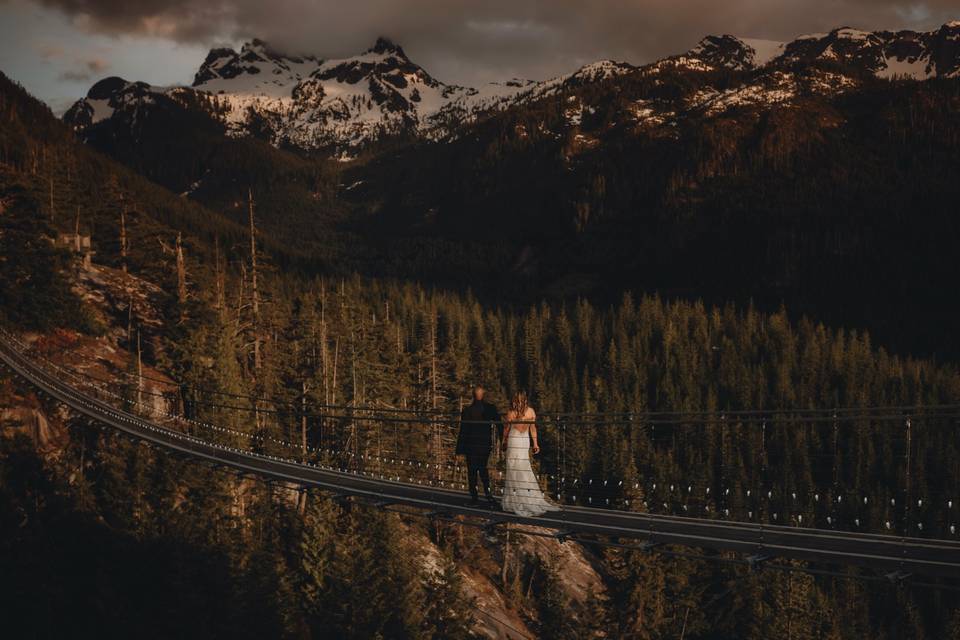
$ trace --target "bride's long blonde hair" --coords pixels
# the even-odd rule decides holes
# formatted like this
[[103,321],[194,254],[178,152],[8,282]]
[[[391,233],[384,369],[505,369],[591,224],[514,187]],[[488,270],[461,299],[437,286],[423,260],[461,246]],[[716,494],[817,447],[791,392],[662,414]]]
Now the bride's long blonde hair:
[[521,390],[515,393],[511,402],[511,410],[513,411],[516,420],[522,420],[526,413],[527,409],[529,406],[526,392]]

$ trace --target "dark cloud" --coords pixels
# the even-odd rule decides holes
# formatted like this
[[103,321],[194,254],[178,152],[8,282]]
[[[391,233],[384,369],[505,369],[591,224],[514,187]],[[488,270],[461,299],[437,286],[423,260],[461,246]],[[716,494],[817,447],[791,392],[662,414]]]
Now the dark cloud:
[[403,45],[411,57],[440,78],[469,82],[511,76],[542,77],[565,71],[604,56],[639,63],[688,49],[704,35],[725,33],[769,39],[790,39],[803,33],[827,31],[840,25],[868,29],[933,28],[948,20],[960,18],[957,0],[930,0],[914,3],[891,0],[592,0],[249,0],[37,0],[44,5],[65,11],[88,30],[118,34],[149,34],[184,42],[205,44],[255,37],[270,41],[279,49],[328,57],[351,55],[368,47],[378,35],[386,35]]
[[100,58],[92,58],[79,64],[74,68],[66,70],[60,73],[58,77],[61,81],[76,82],[86,82],[103,74],[111,66],[108,62]]
[[53,44],[45,44],[38,47],[37,50],[42,60],[47,61],[53,60],[61,57],[66,53],[62,46]]
[[68,70],[61,72],[58,76],[59,80],[67,82],[86,82],[90,81],[92,77],[89,71],[83,70]]

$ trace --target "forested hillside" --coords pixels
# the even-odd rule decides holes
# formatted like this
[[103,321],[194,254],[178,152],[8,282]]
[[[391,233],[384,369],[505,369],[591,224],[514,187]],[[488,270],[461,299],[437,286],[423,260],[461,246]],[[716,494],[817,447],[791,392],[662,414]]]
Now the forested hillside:
[[[4,234],[5,254],[18,259],[19,247],[30,251],[23,262],[3,274],[10,295],[20,295],[29,268],[46,265],[41,256],[54,254],[50,243],[57,233],[78,233],[91,236],[100,263],[115,267],[127,266],[130,270],[164,283],[171,256],[162,246],[173,247],[177,233],[183,231],[191,263],[212,248],[215,236],[227,246],[242,239],[242,229],[215,212],[173,194],[79,143],[67,127],[55,119],[48,108],[31,97],[18,85],[0,74],[0,112],[4,124],[0,130],[0,175],[6,220],[18,234]],[[3,304],[3,313],[30,314],[22,319],[27,325],[51,326],[45,313],[60,313],[55,303],[42,310]],[[51,286],[57,286],[55,274],[50,276]]]
[[[491,249],[487,271],[478,259],[476,281],[506,292],[520,288],[530,296],[585,294],[617,298],[623,289],[720,302],[731,300],[773,311],[781,304],[834,325],[868,327],[881,343],[901,353],[920,352],[950,359],[959,352],[953,327],[960,311],[950,291],[960,270],[955,249],[960,237],[956,218],[960,88],[958,80],[903,84],[875,81],[842,96],[809,95],[783,106],[745,105],[711,118],[692,113],[661,125],[641,127],[628,118],[635,101],[665,101],[679,112],[685,99],[699,87],[701,73],[667,69],[654,77],[627,76],[496,116],[449,145],[418,145],[347,171],[344,184],[361,183],[343,197],[372,203],[361,224],[382,229],[381,241],[401,247],[429,229],[442,237],[515,250],[510,259]],[[569,126],[570,109],[583,110],[579,126]]]

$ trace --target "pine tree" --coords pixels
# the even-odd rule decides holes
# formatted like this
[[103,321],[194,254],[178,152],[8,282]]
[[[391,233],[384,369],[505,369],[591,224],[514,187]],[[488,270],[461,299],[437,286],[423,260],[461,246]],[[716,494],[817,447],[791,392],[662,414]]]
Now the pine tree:
[[473,637],[471,630],[475,622],[473,612],[475,602],[473,598],[468,598],[463,591],[463,579],[457,566],[451,557],[442,555],[439,570],[430,573],[426,578],[424,590],[424,597],[426,605],[424,613],[424,627],[425,637],[434,640],[463,640]]
[[584,607],[583,619],[578,629],[578,637],[590,640],[611,637],[610,616],[610,601],[604,596],[595,591],[592,586],[588,589]]
[[401,638],[414,636],[422,625],[422,613],[419,608],[419,589],[413,567],[407,564],[392,524],[385,515],[374,511],[361,511],[350,514],[351,523],[346,535],[339,540],[333,560],[329,566],[328,617],[322,631],[350,638],[392,637]]
[[299,554],[299,595],[301,606],[307,619],[307,624],[316,633],[323,629],[328,622],[330,611],[330,573],[337,542],[335,533],[338,517],[336,507],[329,501],[313,495],[308,501],[302,527]]
[[561,576],[553,562],[540,562],[538,566],[539,588],[535,598],[536,602],[540,633],[542,637],[560,640],[572,640],[578,637],[576,618],[572,615],[569,599],[563,589]]
[[948,636],[949,640],[960,640],[960,608],[956,608],[951,617],[948,629]]

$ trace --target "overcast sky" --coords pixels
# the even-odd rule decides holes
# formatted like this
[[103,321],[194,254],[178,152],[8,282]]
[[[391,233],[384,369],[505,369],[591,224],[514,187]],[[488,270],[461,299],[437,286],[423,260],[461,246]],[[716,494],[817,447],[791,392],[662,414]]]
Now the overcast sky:
[[689,49],[705,34],[729,34],[786,41],[804,33],[828,31],[841,25],[869,29],[930,29],[960,17],[960,0],[931,0],[913,3],[894,0],[0,0],[0,69],[60,111],[98,79],[112,74],[156,84],[188,83],[210,47],[260,37],[279,49],[331,58],[351,55],[367,49],[380,34],[400,43],[411,58],[440,80],[470,85],[513,77],[541,79],[569,71],[602,57],[641,63]]

